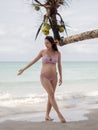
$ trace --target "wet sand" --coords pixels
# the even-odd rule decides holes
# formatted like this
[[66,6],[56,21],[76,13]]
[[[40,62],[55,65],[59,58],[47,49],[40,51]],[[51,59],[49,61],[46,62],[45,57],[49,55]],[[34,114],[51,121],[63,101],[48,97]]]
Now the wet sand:
[[47,121],[34,122],[28,121],[14,121],[8,120],[0,123],[0,130],[41,130],[39,129],[46,130],[98,130],[98,109],[92,109],[90,113],[85,115],[88,119],[89,120],[77,121],[70,121],[66,123],[57,122]]

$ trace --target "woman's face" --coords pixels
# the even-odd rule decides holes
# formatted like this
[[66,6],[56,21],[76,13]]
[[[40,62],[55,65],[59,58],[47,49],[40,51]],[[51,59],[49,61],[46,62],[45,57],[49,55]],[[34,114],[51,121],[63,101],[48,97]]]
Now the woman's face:
[[47,48],[48,49],[52,48],[52,46],[49,40],[45,39],[45,45]]

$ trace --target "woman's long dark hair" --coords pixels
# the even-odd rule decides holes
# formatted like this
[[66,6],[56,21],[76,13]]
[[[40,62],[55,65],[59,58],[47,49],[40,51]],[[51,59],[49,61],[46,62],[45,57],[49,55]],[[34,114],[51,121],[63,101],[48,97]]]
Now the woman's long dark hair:
[[56,43],[53,38],[52,36],[46,36],[45,40],[46,38],[51,44],[54,51],[58,51],[58,49]]

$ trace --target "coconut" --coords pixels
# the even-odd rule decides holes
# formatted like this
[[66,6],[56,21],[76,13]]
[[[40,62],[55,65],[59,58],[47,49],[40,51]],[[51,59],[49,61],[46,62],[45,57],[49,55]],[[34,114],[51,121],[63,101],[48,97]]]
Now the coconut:
[[44,25],[42,28],[42,32],[48,31],[48,30]]
[[44,35],[48,35],[49,33],[49,28],[48,30],[47,26],[43,26],[42,29],[42,33],[43,31]]
[[45,26],[47,29],[48,30],[52,29],[51,28],[51,26],[47,23],[46,22]]
[[40,10],[40,7],[39,6],[35,6],[35,10],[38,11]]
[[44,35],[48,35],[49,33],[48,29],[46,32],[46,29],[43,33]]
[[64,27],[63,26],[59,26],[59,32],[62,32],[60,33],[64,32]]

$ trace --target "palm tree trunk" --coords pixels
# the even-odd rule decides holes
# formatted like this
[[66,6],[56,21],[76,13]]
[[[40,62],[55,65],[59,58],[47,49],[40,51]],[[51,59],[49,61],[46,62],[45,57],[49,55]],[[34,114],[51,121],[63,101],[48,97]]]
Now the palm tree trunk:
[[60,37],[57,24],[56,16],[54,14],[51,18],[51,25],[52,23],[51,27],[52,25],[52,30],[54,35],[54,39],[60,40]]
[[66,38],[61,39],[60,43],[58,44],[61,46],[72,43],[80,41],[89,39],[98,38],[98,29],[90,31],[89,31],[78,34],[71,36],[70,36]]

